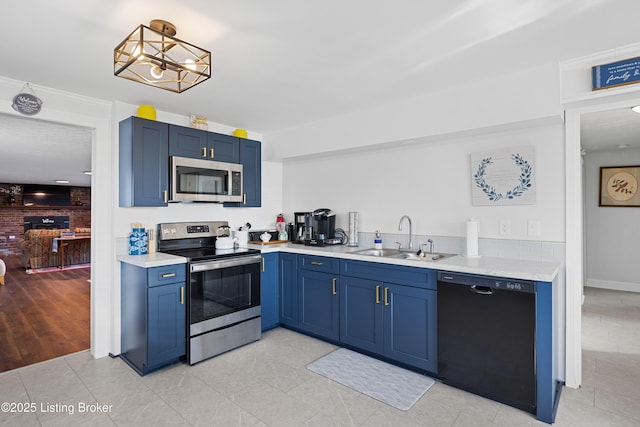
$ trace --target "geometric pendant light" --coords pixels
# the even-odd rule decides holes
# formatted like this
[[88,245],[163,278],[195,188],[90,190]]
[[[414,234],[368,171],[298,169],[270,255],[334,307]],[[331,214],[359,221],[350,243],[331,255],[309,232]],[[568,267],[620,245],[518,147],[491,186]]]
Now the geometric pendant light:
[[152,20],[148,26],[140,25],[124,40],[114,49],[114,75],[174,92],[180,93],[210,78],[211,74],[211,53],[208,51],[174,37],[176,33],[176,27],[169,22],[161,20]]

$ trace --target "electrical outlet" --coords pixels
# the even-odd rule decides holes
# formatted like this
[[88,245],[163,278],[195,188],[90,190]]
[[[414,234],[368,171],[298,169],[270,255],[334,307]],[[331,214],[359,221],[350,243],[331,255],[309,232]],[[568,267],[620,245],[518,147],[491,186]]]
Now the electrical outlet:
[[527,227],[527,234],[530,236],[540,236],[541,234],[541,221],[537,220],[528,220]]
[[509,220],[502,219],[500,220],[499,221],[499,234],[504,235],[510,235],[512,231],[511,228],[511,221]]

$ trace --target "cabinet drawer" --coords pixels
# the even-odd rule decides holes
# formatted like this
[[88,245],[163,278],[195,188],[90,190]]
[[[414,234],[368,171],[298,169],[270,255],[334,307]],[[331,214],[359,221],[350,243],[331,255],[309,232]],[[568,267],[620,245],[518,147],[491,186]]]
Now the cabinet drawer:
[[178,282],[184,282],[186,278],[186,264],[178,264],[174,265],[162,266],[148,268],[148,285],[149,287]]
[[361,261],[342,260],[341,269],[341,275],[361,278],[375,280],[387,283],[395,283],[415,287],[436,290],[436,270],[418,267],[407,267],[381,263]]
[[339,265],[339,258],[333,258],[327,257],[308,255],[298,255],[298,268],[308,270],[318,271],[335,274],[339,274],[340,270]]

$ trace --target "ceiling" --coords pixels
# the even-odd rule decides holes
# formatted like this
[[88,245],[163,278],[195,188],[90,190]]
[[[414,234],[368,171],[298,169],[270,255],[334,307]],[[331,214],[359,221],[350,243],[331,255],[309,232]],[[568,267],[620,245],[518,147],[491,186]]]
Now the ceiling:
[[[549,64],[638,42],[637,30],[640,2],[627,0],[452,0],[445,2],[421,2],[410,0],[371,3],[365,0],[306,2],[291,0],[204,1],[134,0],[61,0],[55,2],[40,0],[35,8],[33,2],[15,2],[4,11],[0,39],[16,41],[0,44],[0,54],[5,65],[0,75],[36,86],[48,87],[108,101],[120,101],[134,105],[151,104],[159,110],[182,115],[195,114],[229,126],[249,129],[263,134],[439,90],[462,82],[477,81],[522,70],[537,64]],[[179,95],[113,76],[113,48],[137,26],[153,19],[166,19],[177,26],[177,37],[212,51],[213,78]],[[89,130],[56,125],[53,129],[31,118],[29,130],[16,131],[18,118],[0,115],[0,144],[4,165],[23,162],[22,149],[52,157],[61,145],[74,150],[56,158],[58,167],[36,167],[36,171],[50,172],[46,179],[58,179],[61,171],[87,170],[87,148],[76,149],[78,138],[91,136]],[[587,134],[599,132],[610,142],[614,137],[606,129],[613,126],[617,136],[628,138],[624,130],[633,120],[611,115],[585,120],[585,141],[601,144]],[[80,167],[63,164],[85,153]],[[602,26],[603,15],[616,25]],[[5,166],[0,171],[0,182],[6,182]]]

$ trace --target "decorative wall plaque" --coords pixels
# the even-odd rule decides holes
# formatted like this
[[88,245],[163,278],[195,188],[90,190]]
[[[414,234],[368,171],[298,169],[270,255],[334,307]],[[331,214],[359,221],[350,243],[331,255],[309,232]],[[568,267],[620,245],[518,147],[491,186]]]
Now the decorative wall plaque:
[[513,148],[471,154],[472,198],[472,205],[477,206],[516,205],[536,204],[534,173],[534,146]]
[[13,101],[12,108],[22,114],[26,115],[31,116],[35,115],[39,113],[42,107],[43,103],[41,99],[37,97],[35,93],[31,88],[27,82],[23,87],[21,92],[14,96]]

